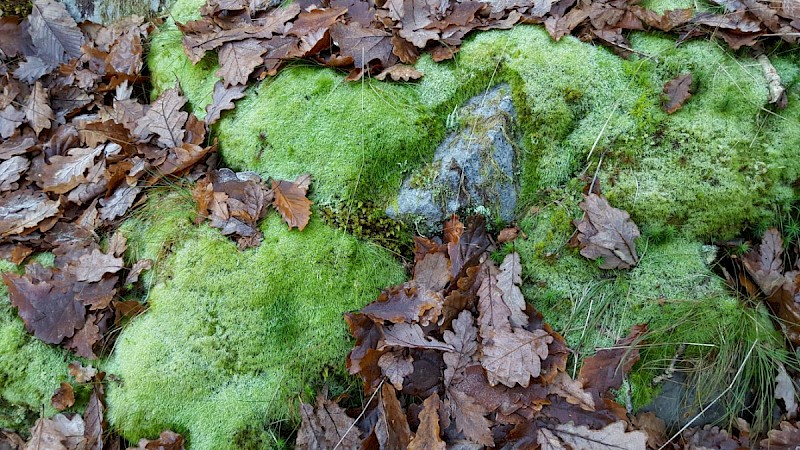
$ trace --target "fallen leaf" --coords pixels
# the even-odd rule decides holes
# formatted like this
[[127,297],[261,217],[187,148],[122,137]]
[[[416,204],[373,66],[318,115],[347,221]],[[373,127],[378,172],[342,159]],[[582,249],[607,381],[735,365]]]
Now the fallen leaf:
[[647,435],[643,432],[639,431],[625,432],[626,424],[622,420],[611,424],[599,430],[592,430],[584,426],[576,426],[571,423],[560,424],[550,429],[540,429],[540,444],[546,449],[546,443],[553,442],[554,437],[558,439],[557,443],[565,444],[571,448],[577,449],[610,450],[641,450],[646,448]]
[[580,370],[578,378],[583,383],[584,389],[591,393],[596,405],[602,404],[602,399],[610,399],[614,397],[610,390],[620,388],[625,376],[639,359],[639,351],[635,345],[648,330],[646,323],[633,326],[628,336],[617,341],[611,349],[601,349],[592,356],[585,358]]
[[71,284],[57,280],[43,280],[35,283],[28,275],[18,275],[6,272],[1,275],[8,289],[11,304],[16,307],[28,331],[46,343],[59,344],[66,338],[73,336],[76,329],[83,328],[86,311],[84,305],[75,299]]
[[796,450],[797,446],[800,441],[800,423],[796,422],[782,421],[779,425],[779,429],[775,429],[768,431],[766,439],[761,440],[760,445],[762,449],[777,450]]
[[105,407],[103,403],[103,396],[104,394],[102,384],[98,383],[93,386],[92,393],[90,397],[84,413],[85,428],[84,432],[85,446],[84,448],[88,450],[102,450],[104,442],[103,437],[106,426],[104,418]]
[[51,398],[51,403],[52,407],[59,411],[62,411],[73,406],[75,402],[75,397],[73,388],[71,384],[66,382],[62,382]]
[[370,61],[379,60],[384,67],[390,66],[390,61],[393,56],[392,52],[391,35],[381,30],[364,28],[356,24],[347,24],[337,23],[331,26],[331,37],[340,48],[341,55],[352,58],[355,68],[367,68]]
[[331,448],[335,447],[345,450],[354,450],[360,448],[360,440],[358,436],[358,430],[353,419],[346,415],[345,411],[334,402],[326,399],[321,395],[317,395],[316,408],[302,402],[300,406],[302,422],[297,434],[296,449],[306,449],[311,450]]
[[14,156],[7,160],[0,162],[0,192],[11,190],[16,190],[19,186],[18,182],[22,174],[26,172],[30,166],[30,162],[28,159],[21,156]]
[[409,444],[407,448],[410,450],[445,450],[446,446],[440,437],[439,414],[440,401],[437,393],[434,393],[424,400],[423,404],[423,408],[419,416],[420,424],[414,437]]
[[302,231],[309,222],[311,213],[310,209],[312,202],[306,198],[310,175],[300,175],[294,182],[279,180],[272,180],[272,191],[274,195],[272,203],[275,208],[281,215],[290,228],[295,227]]
[[449,401],[451,411],[449,415],[455,423],[457,432],[464,434],[471,441],[489,447],[494,447],[494,439],[491,430],[492,422],[485,417],[489,412],[487,408],[471,397],[457,389],[447,389],[447,396],[446,405]]
[[26,120],[37,135],[43,130],[51,127],[51,122],[54,118],[54,114],[49,104],[49,95],[40,82],[36,81],[32,90],[28,98],[24,108]]
[[170,430],[161,431],[159,438],[155,440],[140,439],[137,447],[126,449],[129,450],[184,450],[184,440],[181,435]]
[[244,95],[245,86],[237,86],[225,87],[222,81],[218,81],[215,85],[212,97],[212,102],[206,106],[206,115],[205,120],[208,125],[211,125],[218,121],[222,112],[226,110],[230,110],[234,108],[234,101],[243,97]]
[[27,229],[37,226],[46,219],[53,217],[59,213],[60,202],[51,200],[44,193],[31,190],[9,192],[5,195],[0,196],[0,217],[4,217],[0,224],[0,237],[23,233]]
[[74,148],[69,151],[67,156],[52,156],[50,159],[50,164],[45,165],[40,178],[40,185],[44,191],[58,194],[62,194],[68,192],[86,181],[85,173],[95,164],[95,160],[101,153],[105,147],[104,144],[94,148]]
[[68,364],[68,371],[70,376],[74,377],[75,381],[79,383],[86,383],[91,381],[95,378],[98,373],[96,369],[91,366],[84,367],[80,361],[74,361]]
[[381,448],[388,449],[406,449],[411,440],[412,436],[406,416],[398,399],[395,390],[388,384],[384,384],[381,391],[381,406],[382,412],[375,426],[375,433]]
[[426,325],[437,320],[441,312],[442,305],[444,300],[438,292],[421,287],[412,281],[384,290],[377,300],[363,308],[362,312],[378,323],[384,321],[395,323],[418,323]]
[[404,377],[411,374],[413,371],[413,359],[409,356],[404,357],[393,352],[383,354],[379,359],[378,364],[381,368],[383,373],[389,380],[396,390],[402,390]]
[[158,144],[167,148],[180,147],[183,143],[185,132],[183,128],[188,118],[188,113],[180,110],[186,104],[187,99],[181,95],[180,91],[178,87],[164,90],[147,111],[143,117],[137,120],[134,134],[143,139],[148,139],[154,132],[158,137]]
[[777,229],[771,228],[764,232],[761,243],[745,255],[742,259],[742,263],[747,271],[765,295],[770,296],[785,283],[783,264],[783,241],[780,234]]
[[664,85],[663,92],[666,96],[667,100],[663,107],[664,111],[670,114],[676,113],[691,96],[690,90],[693,80],[692,73],[681,75],[671,80]]
[[650,448],[657,449],[667,442],[666,429],[666,423],[654,413],[649,411],[647,412],[639,412],[632,418],[632,422],[636,429],[643,431],[647,434],[647,443]]
[[112,254],[107,254],[95,249],[90,253],[80,257],[79,264],[70,267],[70,271],[75,275],[78,281],[97,282],[101,280],[105,274],[113,274],[124,268],[124,262],[122,258],[117,257]]
[[580,203],[580,208],[585,211],[584,219],[574,221],[578,231],[577,239],[581,248],[580,254],[589,259],[602,259],[600,269],[627,269],[638,264],[635,241],[640,235],[638,228],[631,220],[629,214],[623,210],[611,207],[605,198],[592,193],[585,197],[584,202]]
[[[384,346],[405,348],[426,349],[445,351],[453,351],[454,349],[451,345],[440,342],[430,337],[426,337],[421,327],[417,324],[399,323],[385,327],[381,327],[383,334],[384,342]],[[385,347],[379,346],[377,350],[381,350]]]
[[397,64],[383,70],[380,74],[376,75],[375,78],[381,81],[385,80],[387,76],[396,81],[411,81],[420,79],[424,74],[411,66],[401,64]]
[[793,382],[783,365],[784,364],[778,363],[778,374],[775,380],[775,386],[774,395],[776,399],[782,400],[786,413],[785,417],[788,419],[794,419],[798,413],[797,393]]
[[222,78],[226,86],[244,85],[255,68],[263,63],[262,55],[267,51],[266,47],[262,46],[260,41],[255,39],[245,39],[247,40],[228,42],[221,46],[218,57],[219,59],[220,68],[215,75]]
[[36,449],[47,450],[78,450],[78,447],[83,444],[85,425],[81,415],[74,415],[70,420],[64,414],[57,414],[51,418],[39,418],[31,429],[31,438],[27,443],[26,450],[32,450]]
[[446,367],[444,374],[444,385],[446,389],[453,383],[458,383],[462,377],[465,369],[473,360],[478,348],[477,333],[477,329],[474,325],[474,319],[469,311],[463,310],[456,319],[451,322],[453,330],[446,330],[443,334],[443,340],[453,347],[453,351],[444,353],[443,357]]
[[53,0],[34,0],[32,7],[31,14],[29,19],[30,25],[29,31],[38,57],[54,67],[61,63],[80,56],[84,38],[76,23],[69,14],[63,4]]

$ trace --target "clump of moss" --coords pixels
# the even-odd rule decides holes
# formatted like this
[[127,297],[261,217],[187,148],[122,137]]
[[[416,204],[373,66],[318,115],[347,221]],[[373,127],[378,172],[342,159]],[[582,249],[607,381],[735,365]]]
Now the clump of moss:
[[[374,298],[383,287],[400,282],[406,277],[402,267],[388,252],[330,228],[314,218],[303,232],[289,231],[277,215],[272,215],[261,225],[265,241],[257,248],[240,253],[229,239],[207,226],[184,228],[190,222],[167,211],[125,228],[139,230],[129,235],[132,248],[151,254],[160,252],[166,237],[182,234],[173,244],[171,255],[162,259],[160,272],[148,295],[149,311],[131,322],[121,333],[108,369],[121,380],[119,385],[109,387],[109,421],[130,440],[156,435],[166,427],[187,434],[193,449],[261,448],[271,425],[289,420],[295,424],[294,406],[307,385],[317,379],[327,366],[340,366],[350,345],[341,313],[358,308]],[[231,436],[244,436],[258,426],[265,433],[251,433],[264,439],[231,441]],[[162,202],[153,207],[175,208]],[[159,225],[159,217],[167,221]]]
[[32,2],[25,0],[26,1],[12,0],[0,0],[0,16],[12,16],[25,17],[29,15],[31,11],[32,7]]
[[351,234],[360,239],[366,239],[388,250],[399,257],[408,260],[412,259],[413,251],[411,232],[405,223],[388,217],[382,208],[377,207],[373,202],[357,201],[350,204],[342,204],[319,207],[321,218],[327,225]]

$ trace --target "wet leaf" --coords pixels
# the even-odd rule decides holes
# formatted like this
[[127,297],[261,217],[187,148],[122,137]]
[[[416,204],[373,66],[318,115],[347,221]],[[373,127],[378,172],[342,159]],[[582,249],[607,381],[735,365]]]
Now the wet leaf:
[[612,389],[619,389],[625,376],[639,359],[639,351],[635,346],[648,329],[646,324],[634,325],[627,337],[617,341],[611,349],[601,349],[591,357],[585,358],[578,377],[583,383],[584,389],[592,394],[596,405],[602,404],[602,399],[613,399]]

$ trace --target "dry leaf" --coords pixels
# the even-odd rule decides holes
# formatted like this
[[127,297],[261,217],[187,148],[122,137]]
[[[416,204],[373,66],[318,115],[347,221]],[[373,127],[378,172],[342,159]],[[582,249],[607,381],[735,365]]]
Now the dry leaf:
[[188,118],[188,113],[180,110],[186,104],[187,99],[181,95],[180,90],[176,87],[162,92],[143,117],[137,120],[134,134],[143,139],[147,139],[154,133],[158,135],[158,142],[162,147],[169,148],[180,147],[183,143],[185,132],[183,128]]
[[421,79],[424,74],[411,66],[401,64],[397,64],[383,70],[380,74],[376,75],[375,78],[381,81],[385,80],[387,76],[396,81],[408,81]]
[[335,447],[345,450],[355,450],[360,448],[360,440],[358,436],[358,430],[353,419],[346,415],[345,411],[334,402],[326,399],[321,395],[317,395],[316,408],[302,402],[300,406],[302,420],[300,429],[297,434],[296,449],[321,450]]
[[424,400],[423,404],[423,408],[419,416],[420,424],[416,434],[408,446],[408,450],[445,450],[446,446],[440,436],[439,415],[438,411],[441,403],[438,394],[435,393]]
[[52,407],[59,411],[62,411],[73,406],[75,402],[74,390],[71,384],[66,382],[62,382],[51,398],[51,403]]
[[272,204],[281,215],[290,228],[295,227],[302,231],[309,222],[311,213],[310,207],[312,202],[306,198],[310,177],[309,173],[298,177],[294,182],[272,180],[272,191],[274,195]]
[[208,126],[218,121],[222,112],[226,110],[230,110],[234,108],[234,101],[244,96],[245,86],[239,86],[225,87],[221,80],[215,84],[211,103],[206,106],[206,115],[205,120]]
[[553,437],[557,437],[562,443],[574,449],[611,450],[644,450],[646,446],[647,436],[644,432],[639,431],[625,432],[626,424],[622,420],[611,424],[599,430],[591,430],[584,426],[576,426],[571,423],[557,425],[550,430],[540,429],[542,439],[540,444],[547,449],[545,442],[552,441]]
[[623,210],[611,207],[605,198],[592,193],[585,197],[584,202],[580,203],[580,208],[586,212],[583,219],[575,222],[578,232],[577,239],[581,247],[581,255],[593,260],[603,258],[599,268],[606,269],[627,269],[638,264],[635,241],[640,235],[638,228],[631,220],[629,214]]
[[664,85],[663,91],[667,98],[667,100],[663,107],[664,111],[670,114],[676,113],[691,96],[690,91],[693,79],[692,74],[682,74]]

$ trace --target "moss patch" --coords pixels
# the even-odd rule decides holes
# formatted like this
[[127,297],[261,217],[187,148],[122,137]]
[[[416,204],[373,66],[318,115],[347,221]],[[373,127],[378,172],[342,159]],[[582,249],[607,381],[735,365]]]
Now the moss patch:
[[[130,439],[156,435],[166,427],[188,434],[193,449],[264,448],[268,428],[293,417],[293,407],[306,386],[318,379],[327,366],[340,366],[350,346],[341,313],[361,307],[379,294],[381,288],[404,280],[404,270],[387,252],[331,229],[314,219],[303,232],[288,231],[275,213],[263,223],[264,241],[257,249],[240,253],[233,242],[208,227],[190,228],[173,247],[174,253],[164,261],[164,267],[149,294],[150,311],[133,321],[121,334],[109,370],[123,381],[109,390],[109,420]],[[167,238],[185,227],[188,222],[159,225],[158,219],[133,241],[143,240],[149,252],[158,252]],[[164,216],[175,219],[168,211]]]

